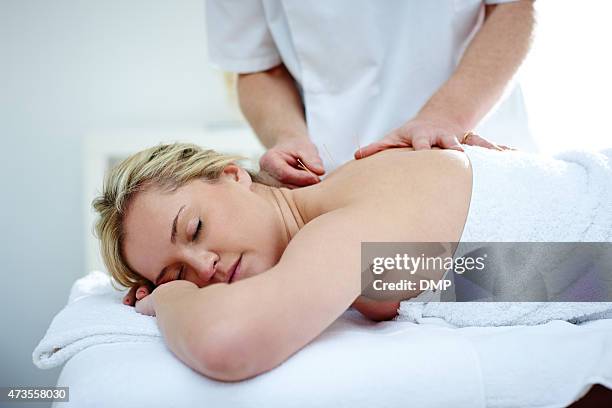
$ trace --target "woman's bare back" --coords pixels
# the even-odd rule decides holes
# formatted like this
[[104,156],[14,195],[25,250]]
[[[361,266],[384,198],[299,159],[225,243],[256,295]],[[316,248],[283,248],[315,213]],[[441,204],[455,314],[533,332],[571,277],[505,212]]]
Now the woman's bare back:
[[[422,151],[415,152],[410,149],[392,149],[358,161],[352,161],[342,166],[319,184],[303,191],[305,196],[299,196],[306,222],[323,214],[332,214],[339,210],[350,212],[355,221],[350,236],[359,236],[362,241],[379,242],[456,242],[460,239],[468,213],[472,184],[472,174],[469,162],[464,153],[448,150]],[[361,297],[352,305],[372,319],[381,320],[395,316],[398,302],[373,302]],[[353,256],[356,254],[339,254],[339,256]]]
[[404,148],[384,151],[365,159],[349,162],[337,169],[319,184],[301,191],[313,190],[301,197],[295,197],[301,202],[306,222],[324,214],[340,209],[354,209],[363,213],[364,219],[358,220],[366,225],[370,219],[386,225],[384,236],[378,237],[382,241],[401,241],[415,238],[406,236],[402,232],[407,223],[413,223],[417,210],[427,210],[419,214],[419,220],[429,231],[422,236],[421,240],[459,240],[466,219],[472,187],[472,176],[470,164],[465,154],[450,150],[415,151]]

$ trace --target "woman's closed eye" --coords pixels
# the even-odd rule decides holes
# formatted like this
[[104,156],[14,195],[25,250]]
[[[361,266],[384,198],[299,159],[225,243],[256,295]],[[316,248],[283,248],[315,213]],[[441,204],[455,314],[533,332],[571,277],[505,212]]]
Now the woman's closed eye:
[[196,242],[199,236],[201,230],[202,224],[201,218],[200,220],[199,218],[198,223],[196,229],[192,237],[192,242]]
[[175,278],[175,280],[184,280],[185,276],[185,267],[186,266],[182,265],[177,274]]

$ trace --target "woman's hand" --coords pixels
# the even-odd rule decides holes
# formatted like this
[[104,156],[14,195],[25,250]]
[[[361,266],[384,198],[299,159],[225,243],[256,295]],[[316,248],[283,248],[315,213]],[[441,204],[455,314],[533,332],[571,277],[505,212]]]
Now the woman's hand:
[[153,292],[154,292],[149,285],[143,285],[136,287],[132,287],[127,294],[123,297],[123,302],[125,305],[134,306],[137,312],[143,314],[151,316],[155,316],[155,312],[152,301],[152,296],[148,296]]
[[136,301],[135,308],[136,312],[146,315],[151,316],[155,316],[156,314],[154,305],[153,301],[154,297],[153,294],[155,291],[150,295],[144,295],[140,300]]
[[155,305],[155,301],[159,301],[158,295],[166,293],[174,288],[184,287],[197,288],[197,285],[191,282],[183,280],[175,280],[163,284],[151,290],[150,286],[146,285],[131,288],[127,295],[125,296],[123,301],[125,305],[135,306],[135,309],[138,313],[150,316],[156,316]]
[[151,283],[138,286],[132,287],[124,297],[123,300],[123,304],[130,306],[135,306],[135,303],[145,297],[153,291],[154,289]]
[[380,140],[357,150],[354,155],[356,159],[364,158],[384,150],[391,148],[412,147],[416,150],[427,150],[435,146],[445,149],[450,149],[462,151],[461,142],[468,145],[479,146],[491,149],[500,150],[511,149],[504,146],[500,146],[485,139],[477,135],[473,134],[464,141],[460,141],[465,132],[460,126],[442,118],[418,116],[392,131]]

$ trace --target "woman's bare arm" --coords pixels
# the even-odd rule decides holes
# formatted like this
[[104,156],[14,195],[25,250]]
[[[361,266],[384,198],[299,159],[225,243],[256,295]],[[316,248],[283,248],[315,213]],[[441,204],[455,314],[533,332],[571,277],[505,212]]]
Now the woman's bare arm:
[[176,288],[160,286],[153,298],[159,326],[170,349],[188,365],[205,375],[219,380],[236,381],[254,376],[277,366],[317,336],[349,307],[360,294],[360,243],[359,228],[354,224],[355,215],[347,210],[339,210],[321,216],[307,224],[290,243],[278,264],[267,272],[232,284],[217,284],[201,289],[183,286]]
[[[379,189],[369,188],[365,199],[356,204],[331,211],[307,223],[290,242],[278,264],[266,272],[231,284],[216,284],[201,289],[181,287],[177,288],[160,286],[152,295],[159,326],[170,349],[184,362],[201,373],[218,380],[237,381],[254,376],[276,367],[315,338],[347,309],[361,294],[361,243],[371,241],[454,242],[460,237],[468,205],[464,190],[468,188],[471,176],[467,169],[467,160],[459,154],[445,154],[446,160],[434,161],[439,153],[428,151],[417,154],[409,161],[411,168],[402,167],[403,171],[421,175],[408,185],[402,179],[400,192],[393,178],[386,183],[375,182]],[[386,160],[401,152],[388,152]],[[441,178],[440,174],[452,174],[456,177]],[[380,211],[382,205],[387,211]]]

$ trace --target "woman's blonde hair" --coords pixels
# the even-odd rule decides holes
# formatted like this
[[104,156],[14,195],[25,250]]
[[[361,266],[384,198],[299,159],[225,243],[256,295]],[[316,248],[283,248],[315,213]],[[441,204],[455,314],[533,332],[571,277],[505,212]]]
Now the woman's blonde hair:
[[[95,226],[95,232],[100,241],[102,258],[113,279],[113,284],[116,282],[125,287],[134,287],[149,282],[129,267],[122,252],[122,242],[124,235],[123,222],[129,203],[136,193],[152,186],[159,187],[167,191],[172,191],[195,179],[202,179],[210,181],[218,180],[226,166],[245,158],[240,156],[221,154],[209,149],[204,149],[194,144],[184,143],[174,143],[155,146],[132,155],[110,170],[105,177],[102,194],[93,200],[92,204],[99,216]],[[259,181],[258,176],[249,172],[254,181]]]

